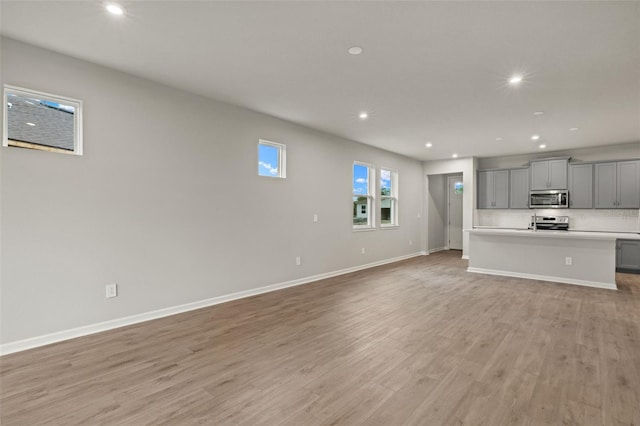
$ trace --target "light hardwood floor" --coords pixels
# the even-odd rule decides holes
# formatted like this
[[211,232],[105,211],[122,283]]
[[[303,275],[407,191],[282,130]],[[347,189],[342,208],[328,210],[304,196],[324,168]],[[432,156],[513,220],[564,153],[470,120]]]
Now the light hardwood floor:
[[142,424],[278,425],[344,424],[349,425],[640,425],[640,276],[618,274],[620,291],[601,290],[567,285],[466,273],[458,251],[439,253],[242,300],[2,357],[0,361],[0,416],[2,425]]

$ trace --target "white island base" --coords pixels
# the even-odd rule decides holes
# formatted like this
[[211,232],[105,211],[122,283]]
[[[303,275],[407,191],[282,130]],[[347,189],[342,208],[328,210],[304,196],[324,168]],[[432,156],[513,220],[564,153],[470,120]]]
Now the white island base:
[[467,270],[471,272],[539,280],[617,290],[615,279],[616,257],[616,238],[640,239],[639,234],[629,234],[565,231],[540,231],[504,229],[473,229],[468,231],[470,235],[469,265]]

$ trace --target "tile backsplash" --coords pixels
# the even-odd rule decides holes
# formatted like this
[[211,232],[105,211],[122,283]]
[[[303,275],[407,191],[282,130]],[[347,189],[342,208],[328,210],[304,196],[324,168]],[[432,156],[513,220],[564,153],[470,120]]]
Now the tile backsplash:
[[[575,209],[536,209],[536,214],[546,216],[570,216],[570,230],[616,232],[640,232],[640,217],[638,209],[593,209],[589,210]],[[526,228],[530,222],[534,210],[482,209],[477,209],[474,215],[474,226],[488,226],[510,228]]]

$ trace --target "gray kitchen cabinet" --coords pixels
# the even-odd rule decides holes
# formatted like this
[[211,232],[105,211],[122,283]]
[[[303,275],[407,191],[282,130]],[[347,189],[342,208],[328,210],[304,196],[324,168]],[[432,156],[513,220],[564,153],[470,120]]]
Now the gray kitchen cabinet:
[[640,160],[632,160],[619,162],[595,163],[595,208],[606,208],[611,209],[615,208],[634,209],[640,208]]
[[538,190],[567,189],[567,174],[568,158],[563,158],[559,159],[554,159],[534,161],[530,161],[531,179],[531,190]]
[[548,166],[547,162],[530,162],[531,184],[531,190],[543,190],[548,189]]
[[569,164],[568,188],[569,190],[569,208],[578,208],[589,209],[593,208],[593,164]]
[[529,206],[529,168],[521,168],[519,169],[509,169],[509,208],[516,209],[527,209]]
[[618,239],[616,246],[617,249],[616,254],[616,270],[619,272],[623,272],[640,273],[640,240],[632,240]]
[[640,208],[640,160],[636,160],[634,161],[625,161],[617,163],[617,179],[618,201],[617,208],[634,209]]
[[508,208],[509,192],[509,170],[487,170],[478,172],[478,209],[489,209]]
[[599,163],[595,164],[595,186],[594,190],[595,202],[595,208],[615,208],[617,200],[617,165],[614,161],[609,163]]
[[493,203],[493,194],[489,194],[491,187],[491,191],[493,187],[493,181],[490,172],[486,171],[479,171],[477,175],[478,177],[477,203],[479,209],[484,209],[491,208]]

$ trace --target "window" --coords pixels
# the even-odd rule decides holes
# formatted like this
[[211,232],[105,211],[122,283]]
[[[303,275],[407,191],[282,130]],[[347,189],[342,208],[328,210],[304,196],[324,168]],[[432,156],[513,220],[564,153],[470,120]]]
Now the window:
[[398,212],[397,183],[398,179],[396,171],[388,169],[381,169],[380,174],[380,185],[381,207],[381,226],[398,226]]
[[374,228],[374,222],[373,207],[374,200],[372,188],[375,177],[375,170],[372,165],[358,162],[354,162],[353,167],[352,193],[353,195],[353,229]]
[[11,146],[55,152],[82,155],[82,101],[4,85],[4,107],[3,146]]
[[262,176],[284,178],[286,177],[285,168],[286,170],[286,146],[282,144],[277,143],[264,140],[259,140],[258,149],[258,175]]

